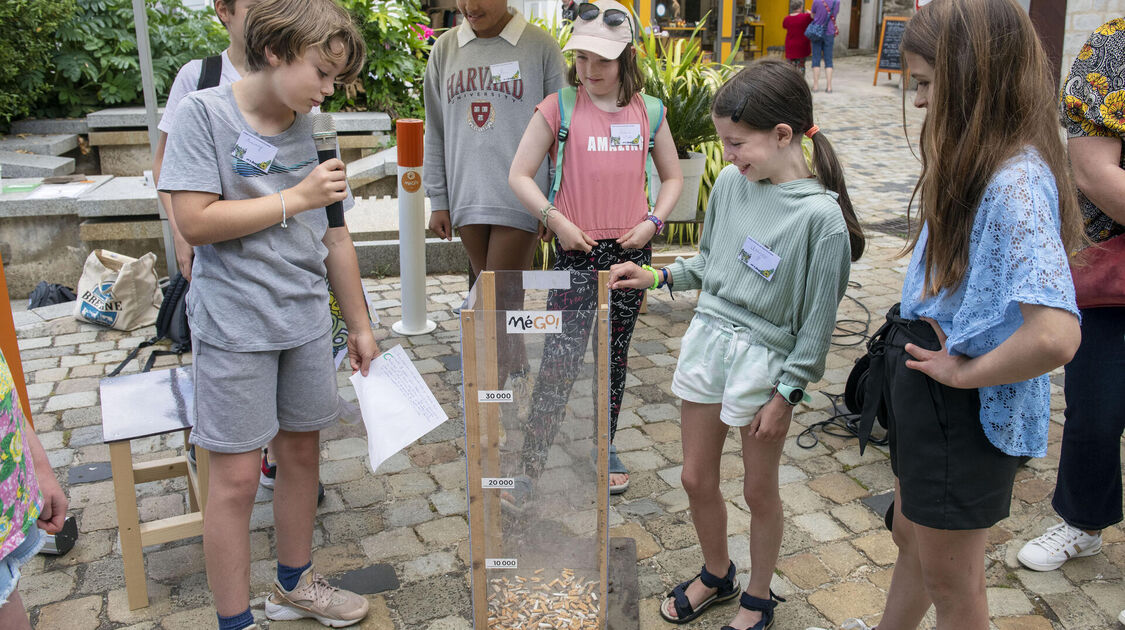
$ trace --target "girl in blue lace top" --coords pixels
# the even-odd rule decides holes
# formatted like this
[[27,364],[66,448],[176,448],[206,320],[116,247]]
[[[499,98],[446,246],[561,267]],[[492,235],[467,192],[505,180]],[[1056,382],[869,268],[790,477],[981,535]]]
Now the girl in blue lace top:
[[1069,361],[1079,344],[1077,309],[1066,254],[1081,238],[1081,220],[1055,118],[1054,97],[1044,54],[1027,14],[1014,0],[936,0],[915,13],[904,32],[902,47],[910,76],[919,82],[914,104],[928,110],[921,134],[922,173],[915,191],[921,227],[906,248],[912,252],[899,309],[891,312],[879,343],[884,353],[880,373],[871,375],[882,380],[881,412],[887,423],[896,490],[892,535],[900,551],[880,628],[916,628],[932,603],[937,611],[937,629],[986,630],[989,626],[984,574],[988,528],[1008,515],[1014,478],[1021,456],[1045,456],[1050,394],[1046,373]]

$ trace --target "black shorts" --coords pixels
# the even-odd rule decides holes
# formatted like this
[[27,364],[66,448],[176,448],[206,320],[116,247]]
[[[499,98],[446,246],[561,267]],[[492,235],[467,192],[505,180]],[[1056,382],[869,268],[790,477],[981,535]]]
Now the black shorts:
[[936,334],[926,321],[900,319],[897,306],[887,315],[892,324],[886,334],[883,391],[884,415],[887,423],[892,469],[900,484],[901,494],[896,498],[905,517],[915,523],[935,529],[962,530],[987,528],[1008,516],[1014,479],[1021,458],[1005,454],[989,441],[981,424],[977,389],[956,389],[940,384],[921,372],[905,367],[905,361],[911,358],[903,347],[909,342],[933,351],[941,348]]

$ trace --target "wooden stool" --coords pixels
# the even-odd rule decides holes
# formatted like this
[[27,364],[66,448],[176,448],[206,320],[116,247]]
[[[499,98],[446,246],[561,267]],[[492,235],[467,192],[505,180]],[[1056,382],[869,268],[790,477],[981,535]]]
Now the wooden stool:
[[[196,462],[193,466],[185,455],[193,417],[193,390],[190,368],[179,368],[102,379],[100,387],[104,442],[109,445],[116,506],[124,565],[124,572],[129,609],[146,608],[148,599],[142,547],[202,535],[209,469],[209,453],[200,447],[195,448]],[[140,524],[135,484],[187,476],[190,512]],[[185,454],[142,463],[133,463],[131,440],[170,433],[181,430],[185,441]]]

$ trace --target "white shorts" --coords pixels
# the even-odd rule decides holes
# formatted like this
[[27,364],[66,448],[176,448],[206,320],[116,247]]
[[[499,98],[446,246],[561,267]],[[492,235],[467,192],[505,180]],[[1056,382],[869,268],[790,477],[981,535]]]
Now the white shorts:
[[724,321],[698,312],[693,318],[682,341],[679,359],[672,383],[672,392],[683,400],[703,404],[722,403],[720,418],[727,425],[739,427],[748,425],[760,407],[767,403],[775,383],[772,374],[779,374],[784,358],[755,342],[752,332],[746,328],[734,326]]

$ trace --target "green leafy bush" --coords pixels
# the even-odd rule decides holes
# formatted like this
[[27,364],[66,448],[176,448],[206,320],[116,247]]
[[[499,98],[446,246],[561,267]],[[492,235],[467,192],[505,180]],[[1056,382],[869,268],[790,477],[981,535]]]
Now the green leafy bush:
[[[44,115],[80,116],[103,107],[143,104],[143,96],[132,4],[131,0],[77,0],[77,10],[71,19],[60,24],[57,33],[58,50],[54,57],[54,91],[47,95],[42,111]],[[181,0],[146,0],[148,28],[152,54],[155,92],[162,97],[166,96],[177,71],[187,61],[217,53],[227,46],[228,41],[225,30],[209,11],[194,11],[183,6]]]
[[367,60],[365,68],[354,82],[339,89],[324,104],[325,111],[378,111],[388,113],[392,118],[423,117],[421,90],[426,61],[431,47],[428,41],[433,32],[426,26],[428,18],[421,8],[420,0],[338,0],[352,15],[367,44]]
[[48,79],[52,65],[51,58],[56,49],[56,43],[52,36],[61,21],[68,19],[74,12],[74,0],[4,0],[0,5],[0,121],[7,122],[27,115],[38,98],[51,87]]
[[660,41],[652,32],[644,33],[638,61],[644,81],[644,91],[661,99],[665,105],[668,125],[680,158],[686,158],[689,151],[697,151],[702,144],[718,139],[710,114],[714,94],[723,83],[739,70],[733,64],[733,54],[723,63],[704,59],[697,28],[688,39],[675,39],[670,42]]

